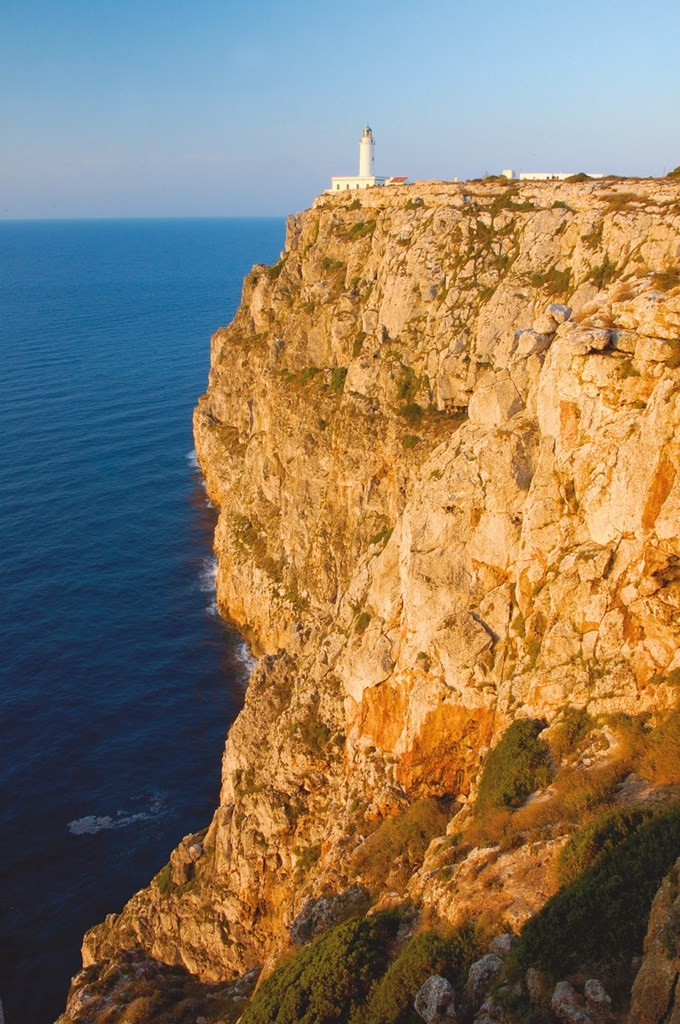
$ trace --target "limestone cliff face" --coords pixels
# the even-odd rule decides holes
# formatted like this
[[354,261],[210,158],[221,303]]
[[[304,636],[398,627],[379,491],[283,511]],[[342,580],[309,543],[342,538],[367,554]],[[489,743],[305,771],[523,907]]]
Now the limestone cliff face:
[[[423,797],[447,795],[466,802],[485,748],[520,714],[555,719],[569,706],[636,713],[671,705],[680,667],[678,612],[680,604],[680,392],[680,185],[671,181],[605,181],[571,184],[494,182],[393,187],[318,198],[309,210],[289,220],[285,253],[273,268],[257,267],[248,275],[236,320],[213,337],[210,385],[195,414],[196,447],[211,498],[221,508],[216,537],[219,606],[262,656],[225,749],[221,803],[190,872],[153,884],[85,938],[85,963],[135,944],[210,981],[239,974],[283,948],[295,918],[311,898],[345,891],[363,875],[357,853],[371,824]],[[445,897],[456,880],[420,877],[413,882],[419,900],[454,918],[455,902]],[[524,920],[548,895],[544,875],[525,884],[515,919]]]

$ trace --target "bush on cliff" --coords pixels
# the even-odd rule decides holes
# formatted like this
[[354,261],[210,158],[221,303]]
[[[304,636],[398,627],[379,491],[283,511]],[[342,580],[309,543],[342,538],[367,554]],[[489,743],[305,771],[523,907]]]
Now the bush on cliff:
[[377,914],[367,919],[348,921],[330,930],[301,951],[293,960],[276,970],[260,987],[241,1019],[243,1024],[344,1024],[353,1012],[365,999],[374,981],[383,975],[389,962],[388,947],[398,928],[398,917],[391,915]]
[[539,913],[529,920],[522,930],[515,954],[516,963],[524,969],[532,966],[564,976],[567,971],[637,954],[641,949],[653,898],[662,880],[680,854],[680,808],[675,808],[641,825],[619,843],[597,857],[590,868],[552,897]]
[[415,995],[426,979],[436,973],[441,973],[460,989],[464,985],[470,965],[480,954],[480,939],[474,927],[466,923],[445,938],[432,931],[422,932],[409,939],[394,956],[395,941],[400,919],[396,914],[377,914],[363,920],[352,920],[336,926],[301,951],[294,959],[277,970],[262,984],[242,1018],[242,1024],[389,1024],[422,1024],[413,1007]]
[[432,931],[423,932],[414,936],[400,951],[383,976],[374,986],[365,1005],[356,1011],[351,1024],[422,1024],[422,1020],[415,1011],[413,1005],[416,994],[427,978],[434,974],[440,974],[447,978],[459,992],[463,988],[471,964],[482,952],[479,935],[472,925],[465,924],[448,937],[443,937]]
[[572,834],[560,853],[558,863],[558,880],[561,886],[572,883],[586,870],[590,868],[600,856],[611,850],[649,821],[652,815],[650,810],[638,809],[620,809],[606,812],[588,823]]
[[548,784],[553,776],[549,746],[537,737],[546,724],[541,721],[530,719],[517,719],[508,728],[497,745],[487,755],[484,762],[474,813],[477,819],[496,811],[519,808],[531,793]]

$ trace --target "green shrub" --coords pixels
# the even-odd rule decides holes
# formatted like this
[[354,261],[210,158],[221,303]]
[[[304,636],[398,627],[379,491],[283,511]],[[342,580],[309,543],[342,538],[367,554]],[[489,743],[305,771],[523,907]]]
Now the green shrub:
[[407,449],[412,449],[419,443],[420,439],[417,435],[405,435],[402,439],[402,446]]
[[335,367],[332,372],[330,382],[330,387],[333,392],[338,393],[342,392],[344,390],[345,382],[348,371],[348,367]]
[[155,884],[161,893],[166,894],[172,891],[175,887],[172,878],[172,869],[170,863],[167,863],[154,878]]
[[397,387],[397,396],[399,400],[410,402],[414,399],[422,383],[411,366],[401,364],[400,378]]
[[303,369],[299,375],[299,381],[303,386],[306,385],[313,380],[320,371],[319,367],[311,366]]
[[416,425],[420,420],[424,413],[424,409],[417,402],[410,402],[402,407],[399,414],[412,426]]
[[557,871],[559,885],[571,884],[586,870],[592,866],[598,857],[619,844],[642,825],[649,821],[652,812],[640,809],[620,809],[606,812],[573,833],[560,852]]
[[637,955],[641,950],[652,900],[662,880],[680,854],[680,809],[676,808],[641,825],[621,842],[598,857],[589,869],[551,898],[541,911],[524,925],[513,959],[523,970],[530,966],[564,975],[574,969],[591,966],[616,957]]
[[373,983],[383,975],[388,964],[388,943],[394,936],[399,923],[395,917],[377,914],[366,920],[351,920],[332,929],[314,941],[290,962],[281,967],[263,982],[241,1019],[243,1024],[345,1024],[354,1010],[364,1001]]
[[353,343],[352,350],[352,357],[357,358],[361,353],[366,336],[365,332],[361,331],[355,338]]
[[357,617],[354,624],[355,632],[359,634],[364,633],[370,623],[372,616],[366,611],[362,611]]
[[611,261],[608,254],[605,254],[602,264],[591,269],[589,280],[599,288],[604,288],[614,280],[620,272],[616,263]]
[[667,173],[666,177],[673,178],[680,178],[680,165]]
[[497,745],[487,755],[484,762],[474,813],[476,818],[498,810],[511,809],[521,806],[532,792],[548,784],[552,776],[550,752],[547,744],[537,737],[546,724],[541,721],[530,719],[517,719],[510,725]]
[[332,274],[340,271],[346,269],[346,264],[340,260],[334,260],[328,256],[322,257],[321,263],[322,269],[327,272]]
[[482,953],[478,935],[473,927],[466,923],[448,938],[443,938],[433,931],[428,931],[415,935],[401,950],[384,975],[374,986],[364,1007],[356,1012],[351,1024],[423,1024],[413,1006],[415,995],[427,978],[434,974],[442,974],[459,990],[464,986],[470,965]]
[[294,733],[305,745],[311,753],[319,755],[325,749],[332,735],[331,730],[321,718],[317,706],[312,704],[307,711],[306,715],[292,727]]
[[360,221],[351,227],[347,233],[348,238],[353,241],[360,239],[372,234],[376,226],[375,220],[370,220],[366,222]]

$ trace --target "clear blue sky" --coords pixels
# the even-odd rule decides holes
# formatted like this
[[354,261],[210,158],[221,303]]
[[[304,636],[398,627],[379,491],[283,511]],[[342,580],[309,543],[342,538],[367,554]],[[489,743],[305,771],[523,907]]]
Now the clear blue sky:
[[511,167],[517,170],[586,170],[656,176],[680,163],[680,5],[677,0],[569,0],[487,0],[486,4],[453,0],[347,0],[339,3],[304,0],[239,4],[224,0],[4,0],[0,4],[0,217],[270,215],[302,209],[328,184],[331,174],[355,173],[362,124],[370,122],[376,136],[376,172],[422,178],[473,177]]

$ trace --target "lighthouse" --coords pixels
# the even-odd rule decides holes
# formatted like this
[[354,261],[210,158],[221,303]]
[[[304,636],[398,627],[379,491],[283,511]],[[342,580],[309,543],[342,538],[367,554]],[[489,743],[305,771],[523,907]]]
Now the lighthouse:
[[361,178],[374,178],[374,147],[375,145],[371,128],[367,125],[363,130],[359,148],[359,169],[358,176]]
[[372,129],[367,125],[363,130],[359,145],[359,172],[357,176],[331,177],[331,192],[353,189],[365,189],[376,186],[380,186],[402,184],[406,182],[406,177],[381,177],[375,175],[374,166],[374,152],[375,144]]

